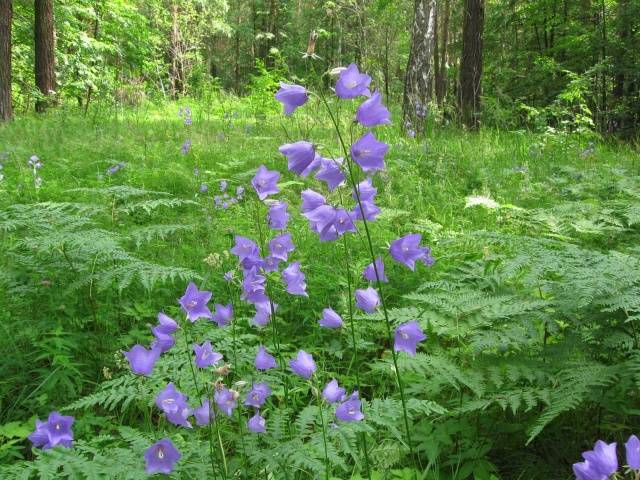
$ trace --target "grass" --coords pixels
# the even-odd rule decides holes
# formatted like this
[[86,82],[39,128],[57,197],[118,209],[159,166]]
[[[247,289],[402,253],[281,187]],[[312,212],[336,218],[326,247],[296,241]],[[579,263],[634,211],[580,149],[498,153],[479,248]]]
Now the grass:
[[[7,254],[0,260],[1,352],[7,352],[0,377],[0,425],[14,425],[4,433],[5,450],[0,449],[0,461],[29,457],[24,440],[35,415],[41,417],[95,391],[100,382],[127,372],[118,350],[127,350],[134,342],[148,342],[148,328],[158,311],[174,305],[188,279],[193,278],[214,292],[214,302],[237,301],[221,277],[235,265],[227,252],[236,233],[258,238],[254,221],[263,219],[266,211],[255,203],[249,182],[258,164],[285,172],[285,161],[276,149],[289,137],[294,139],[309,131],[324,153],[336,147],[332,132],[322,126],[323,115],[315,105],[286,123],[279,115],[253,115],[250,102],[227,98],[209,105],[190,100],[194,125],[184,126],[176,103],[115,110],[99,107],[87,116],[63,107],[40,117],[25,117],[0,127],[0,152],[6,152],[0,185],[0,246]],[[479,231],[557,240],[602,254],[615,250],[636,256],[640,213],[632,206],[638,192],[639,154],[630,147],[599,143],[587,155],[588,137],[485,130],[473,135],[451,128],[431,126],[424,142],[403,137],[395,127],[380,131],[381,138],[391,144],[386,171],[377,179],[378,203],[384,212],[372,227],[380,253],[388,242],[408,232],[422,232],[438,263],[411,276],[400,266],[388,262],[387,275],[395,279],[385,291],[394,309],[411,308],[401,297],[428,282],[446,282],[468,262],[488,261],[501,253],[488,242],[472,243]],[[352,380],[355,367],[350,360],[348,335],[335,336],[316,330],[317,317],[328,304],[345,313],[348,300],[339,245],[318,242],[299,213],[299,192],[315,182],[284,174],[281,189],[294,217],[290,226],[308,284],[309,299],[290,298],[278,309],[286,359],[299,348],[310,348],[323,369]],[[363,370],[364,398],[381,398],[394,393],[393,382],[378,370],[390,361],[379,342],[380,322],[360,329],[360,347],[371,368]],[[462,457],[459,448],[443,440],[437,462],[424,450],[432,472],[484,468],[512,479],[514,467],[505,465],[494,454],[505,446],[495,445],[477,458],[490,459],[489,466]],[[87,414],[77,427],[81,437],[124,423],[151,433],[153,426],[145,423],[144,408]],[[247,190],[245,198],[226,210],[213,207],[221,180],[229,182],[228,193],[243,185]],[[240,341],[250,345],[267,340],[246,324],[252,309],[237,304]],[[365,244],[356,235],[351,243],[354,276],[367,264]],[[35,154],[43,161],[41,188],[37,189],[26,159]],[[478,353],[461,353],[470,347],[457,331],[459,355],[451,355],[464,366]],[[239,352],[240,374],[250,371],[253,352]],[[384,434],[378,433],[377,455],[402,458],[402,452],[385,452]],[[292,392],[295,404],[304,405],[309,392],[299,385]],[[580,445],[578,441],[567,455],[555,458],[549,470],[557,471]],[[420,383],[409,390],[417,396],[435,387]],[[48,202],[76,204],[56,210],[51,206],[27,207]],[[546,456],[535,442],[530,454],[539,461]],[[125,167],[111,176],[106,174],[108,167],[123,162]],[[451,408],[449,392],[433,399]],[[185,138],[193,143],[188,155],[179,152]],[[108,190],[117,186],[136,187],[144,192]],[[448,464],[451,447],[458,457],[458,465]],[[27,206],[22,218],[15,213],[18,205]],[[228,337],[215,337],[231,350]],[[208,193],[199,192],[200,184],[208,185]],[[481,205],[465,208],[473,198]],[[383,469],[386,459],[378,459],[376,465]],[[429,346],[437,350],[437,337]]]

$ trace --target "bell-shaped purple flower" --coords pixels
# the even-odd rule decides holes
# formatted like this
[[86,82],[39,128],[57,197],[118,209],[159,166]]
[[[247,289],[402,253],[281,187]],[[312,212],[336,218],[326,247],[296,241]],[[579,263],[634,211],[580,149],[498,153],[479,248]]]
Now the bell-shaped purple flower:
[[301,208],[302,212],[306,214],[316,209],[321,206],[326,204],[326,201],[323,195],[312,190],[308,189],[301,192],[301,197],[302,201]]
[[264,417],[262,417],[258,412],[247,421],[247,426],[248,430],[254,433],[266,433],[266,421]]
[[595,445],[593,450],[582,453],[584,459],[592,465],[594,469],[607,478],[618,470],[618,463],[616,447],[616,443],[607,444],[599,439]]
[[240,262],[248,258],[253,257],[260,257],[260,250],[256,243],[252,240],[246,237],[236,235],[234,239],[235,243],[230,252],[237,257]]
[[210,420],[211,412],[210,403],[208,399],[204,399],[200,407],[194,408],[193,413],[197,426],[204,426],[209,424]]
[[410,234],[393,241],[390,246],[389,251],[393,259],[400,263],[402,263],[413,271],[415,268],[415,261],[422,261],[425,265],[429,266],[433,264],[433,259],[430,255],[430,249],[427,247],[420,247],[421,238],[422,238],[421,234]]
[[373,183],[371,178],[367,178],[358,184],[356,189],[352,193],[353,200],[357,200],[359,194],[361,202],[373,202],[377,193],[377,188],[374,187]]
[[370,222],[374,222],[381,211],[372,201],[361,201],[360,204],[356,204],[351,213],[354,219],[362,221],[364,219]]
[[254,361],[254,365],[256,369],[261,370],[267,370],[272,369],[277,367],[276,361],[274,357],[266,351],[265,347],[260,345]]
[[340,420],[346,422],[360,421],[364,419],[364,416],[361,410],[361,404],[357,390],[350,395],[348,399],[340,404],[336,409],[335,416]]
[[146,465],[145,470],[147,474],[153,474],[157,473],[168,474],[172,472],[175,465],[181,457],[180,453],[175,447],[169,438],[163,438],[145,450],[144,456]]
[[319,325],[323,327],[328,328],[334,329],[339,328],[343,326],[343,321],[341,317],[331,308],[325,308],[323,310],[321,319],[319,321]]
[[334,189],[345,181],[345,176],[340,167],[343,159],[339,158],[335,160],[322,158],[320,161],[320,168],[316,174],[315,178],[320,181],[324,181],[327,185],[328,191],[333,191]]
[[214,395],[215,402],[219,409],[227,416],[231,416],[233,412],[237,405],[237,392],[230,390],[225,387],[223,387],[216,391]]
[[280,82],[280,88],[275,95],[275,99],[283,104],[284,108],[284,114],[289,115],[293,113],[295,109],[305,104],[309,97],[305,88],[299,85],[291,84]]
[[191,428],[191,424],[187,419],[192,413],[187,402],[188,400],[187,396],[176,389],[173,383],[169,383],[156,397],[155,402],[159,409],[163,411],[168,421],[175,425]]
[[315,148],[312,143],[305,141],[300,141],[290,144],[285,144],[279,147],[279,151],[288,159],[288,170],[299,175],[305,176],[309,173],[308,168],[316,158]]
[[210,300],[212,296],[212,293],[208,291],[199,291],[196,285],[192,282],[190,282],[183,296],[179,300],[180,305],[187,315],[187,317],[191,322],[195,322],[199,318],[211,318],[212,314],[206,305]]
[[380,299],[377,291],[373,287],[369,287],[366,289],[359,289],[355,291],[356,305],[357,307],[367,313],[372,313],[376,311],[380,304]]
[[285,233],[273,238],[269,243],[269,251],[272,257],[274,257],[283,261],[287,261],[289,253],[293,252],[295,248],[292,241],[290,233]]
[[289,220],[290,216],[287,211],[288,206],[287,202],[282,201],[278,201],[271,205],[269,209],[267,218],[268,224],[271,229],[278,230],[282,230],[286,229],[287,224]]
[[274,257],[273,255],[269,255],[271,256],[265,257],[262,263],[262,267],[263,271],[267,273],[271,272],[275,272],[279,270],[279,265],[282,261],[282,259]]
[[250,303],[263,303],[269,300],[265,293],[266,287],[265,288],[266,279],[263,275],[259,274],[257,268],[253,267],[246,273],[242,283],[242,290],[241,298]]
[[340,387],[336,379],[332,379],[324,388],[322,394],[325,400],[330,404],[337,403],[335,402],[342,401],[345,397],[346,390]]
[[417,321],[410,321],[398,326],[395,332],[394,347],[394,351],[398,352],[403,351],[415,357],[416,353],[416,348],[418,343],[426,339],[426,336],[421,329]]
[[390,147],[383,142],[378,141],[375,137],[372,132],[368,132],[351,145],[351,155],[353,159],[362,169],[366,173],[373,172],[384,169],[384,157]]
[[201,345],[193,343],[193,348],[195,356],[195,363],[198,368],[206,368],[214,365],[220,361],[223,357],[223,355],[217,352],[214,352],[210,341],[206,341]]
[[270,195],[279,193],[279,189],[277,183],[280,177],[280,173],[277,171],[270,171],[262,164],[257,170],[256,174],[251,181],[252,184],[260,200],[264,200]]
[[341,208],[336,210],[336,214],[334,222],[334,226],[337,232],[340,236],[347,232],[355,232],[357,231],[352,219],[352,214]]
[[286,292],[293,295],[308,296],[306,290],[305,275],[300,269],[300,262],[294,262],[282,271],[282,278],[286,285]]
[[28,437],[35,448],[41,448],[45,450],[55,447],[59,445],[68,448],[72,448],[73,438],[72,426],[75,420],[73,416],[62,416],[58,411],[54,411],[49,414],[47,421],[43,422],[36,418],[36,429]]
[[[387,283],[388,279],[385,274],[385,269],[383,261],[381,257],[377,257],[375,260],[375,269],[374,267],[374,263],[370,263],[364,270],[362,276],[367,280],[373,282],[377,281],[378,279],[382,282]],[[377,276],[375,275],[377,270]]]
[[[259,326],[265,326],[269,323],[272,313],[271,309],[272,307],[271,303],[267,297],[267,300],[263,302],[258,302],[254,304],[256,312],[252,320],[252,324]],[[277,305],[273,304],[274,311],[277,307]]]
[[157,317],[158,321],[158,326],[155,328],[160,332],[167,334],[171,334],[175,333],[178,327],[177,322],[173,319],[162,312],[159,312]]
[[253,384],[252,389],[248,392],[245,400],[244,405],[259,408],[263,406],[266,400],[272,393],[272,392],[269,386],[266,382],[260,382]]
[[175,345],[175,339],[173,335],[169,334],[165,334],[161,326],[156,326],[151,328],[153,334],[155,338],[154,342],[150,345],[152,349],[156,348],[160,350],[160,353],[164,353],[170,349]]
[[625,444],[626,456],[626,463],[629,468],[636,470],[640,470],[640,439],[635,435],[631,435],[628,440]]
[[135,344],[129,352],[124,352],[124,355],[129,362],[133,373],[138,375],[149,376],[152,372],[156,362],[161,354],[161,349],[157,346],[148,350],[140,344]]
[[377,89],[371,96],[371,97],[364,101],[359,107],[356,114],[356,120],[362,125],[366,127],[373,127],[379,125],[391,124],[389,110],[383,105],[380,92]]
[[332,205],[322,205],[315,208],[315,209],[303,214],[309,221],[313,230],[317,232],[322,236],[322,234],[334,228],[334,223],[336,219],[337,211]]
[[223,327],[229,324],[233,317],[233,308],[232,304],[223,305],[221,304],[215,304],[215,313],[212,318],[212,321],[218,324],[219,327]]
[[290,360],[289,364],[292,371],[296,374],[306,379],[310,379],[316,370],[316,365],[312,355],[308,353],[301,349],[297,354],[296,358]]
[[350,64],[347,68],[342,71],[336,83],[335,90],[338,97],[342,99],[351,99],[361,95],[370,96],[369,85],[371,81],[371,77],[365,74],[360,74],[358,67],[354,64]]

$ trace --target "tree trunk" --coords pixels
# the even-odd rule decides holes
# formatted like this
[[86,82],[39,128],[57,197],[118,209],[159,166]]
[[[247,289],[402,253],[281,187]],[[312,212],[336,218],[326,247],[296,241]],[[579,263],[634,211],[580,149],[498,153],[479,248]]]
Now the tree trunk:
[[484,0],[465,0],[463,15],[463,27],[462,50],[460,65],[459,91],[460,95],[460,112],[462,123],[469,128],[474,130],[479,128],[480,122],[480,108],[482,61],[482,49],[484,18]]
[[[55,42],[54,23],[53,0],[35,0],[35,78],[36,84],[43,96],[47,97],[55,93],[56,87],[55,64]],[[36,111],[42,113],[50,103],[45,100],[40,100],[36,102]]]
[[427,106],[430,99],[433,74],[432,63],[434,40],[435,35],[434,22],[436,4],[434,0],[415,0],[414,9],[414,18],[411,43],[411,49],[406,72],[403,99],[403,124],[405,129],[414,131],[419,134],[424,132],[425,126],[424,118],[427,112]]
[[12,117],[11,77],[11,37],[12,15],[12,0],[0,0],[0,121],[10,120]]
[[178,4],[171,4],[172,24],[171,35],[170,39],[171,45],[171,66],[170,77],[171,95],[174,100],[177,99],[178,95],[183,89],[181,80],[180,61],[180,34],[178,22]]
[[442,108],[446,91],[446,85],[445,80],[447,64],[449,32],[450,14],[450,0],[445,0],[444,5],[444,17],[442,21],[442,33],[440,55],[440,64],[435,79],[435,92],[438,106]]

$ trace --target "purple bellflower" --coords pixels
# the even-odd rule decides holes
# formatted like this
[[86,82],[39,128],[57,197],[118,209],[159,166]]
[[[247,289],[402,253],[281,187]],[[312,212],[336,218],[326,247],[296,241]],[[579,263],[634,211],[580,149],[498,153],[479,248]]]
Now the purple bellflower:
[[312,190],[307,189],[301,192],[301,198],[302,200],[301,209],[304,214],[309,213],[321,206],[326,204],[326,201],[323,195]]
[[265,293],[266,287],[265,288],[266,279],[263,275],[259,274],[257,268],[253,267],[246,273],[242,283],[242,290],[241,298],[250,303],[264,303],[269,301],[269,300]]
[[291,239],[291,233],[285,233],[273,238],[269,243],[269,249],[271,256],[283,261],[287,261],[289,253],[293,252],[295,248]]
[[325,308],[323,310],[321,319],[319,321],[319,325],[326,328],[336,329],[343,326],[343,321],[341,317],[331,308]]
[[156,397],[155,402],[159,409],[163,411],[168,421],[175,425],[191,428],[191,424],[187,419],[192,413],[187,402],[188,400],[187,396],[176,389],[173,383],[169,383]]
[[300,262],[294,262],[282,271],[282,278],[286,285],[286,292],[293,295],[308,296],[306,290],[305,275],[300,269]]
[[631,435],[625,445],[627,465],[630,468],[636,470],[640,470],[640,439],[635,435]]
[[351,155],[353,159],[362,169],[366,173],[373,172],[384,169],[384,157],[390,147],[386,144],[377,140],[372,132],[368,132],[351,145]]
[[257,171],[251,182],[260,200],[264,200],[270,195],[279,193],[279,189],[277,183],[280,177],[280,173],[277,171],[270,171],[262,164]]
[[72,448],[73,438],[72,426],[75,420],[73,416],[62,416],[58,411],[54,411],[49,414],[47,421],[43,422],[36,418],[36,429],[28,437],[35,448],[41,448],[45,450],[52,448],[59,445],[68,448]]
[[145,470],[147,474],[161,473],[165,474],[169,474],[172,472],[175,465],[181,457],[180,453],[175,447],[169,438],[163,438],[145,450],[144,456],[146,465]]
[[614,473],[618,470],[618,462],[616,448],[616,443],[607,444],[599,439],[595,445],[593,450],[583,452],[584,462],[573,463],[573,470],[578,480],[607,480]]
[[193,343],[193,348],[195,356],[195,363],[198,368],[206,368],[214,365],[220,361],[223,357],[223,355],[219,353],[213,351],[212,346],[210,341],[206,341],[201,345]]
[[[367,280],[373,282],[377,281],[378,277],[381,282],[387,283],[388,279],[385,274],[384,264],[381,257],[377,257],[375,260],[375,269],[374,267],[374,263],[370,263],[364,270],[362,276]],[[376,269],[378,274],[376,277]]]
[[175,345],[175,339],[172,334],[164,334],[161,326],[156,326],[151,328],[153,334],[155,338],[154,342],[150,345],[152,349],[156,348],[160,350],[160,353],[164,353],[170,349]]
[[272,393],[271,389],[266,382],[260,382],[253,384],[252,389],[248,393],[246,399],[244,403],[247,406],[251,406],[257,408],[259,408],[263,406],[266,400]]
[[379,215],[381,211],[372,201],[361,201],[360,204],[356,204],[351,214],[356,220],[361,220],[365,219],[370,222],[372,222],[376,220],[377,215]]
[[429,266],[433,264],[433,259],[430,255],[430,249],[427,247],[421,247],[420,242],[422,237],[421,234],[410,234],[393,241],[390,246],[389,251],[393,259],[403,264],[413,271],[415,268],[415,261],[422,261],[425,265]]
[[375,188],[371,179],[372,178],[367,178],[358,184],[356,189],[352,192],[352,196],[354,200],[357,200],[357,196],[359,195],[361,202],[373,202],[377,193],[377,188]]
[[371,77],[365,74],[360,74],[358,67],[354,64],[350,64],[347,68],[342,71],[336,83],[335,90],[338,97],[342,99],[351,99],[361,95],[369,96],[370,92],[368,88],[371,81]]
[[338,381],[334,379],[327,383],[323,390],[322,394],[325,400],[330,404],[336,403],[336,402],[344,400],[346,392],[344,388],[339,387]]
[[355,291],[356,305],[357,307],[367,313],[372,313],[376,311],[380,304],[380,299],[377,291],[373,287],[369,287],[366,289],[359,289]]
[[421,329],[417,321],[413,320],[398,326],[395,332],[394,347],[394,351],[398,352],[403,351],[414,357],[416,354],[416,348],[418,343],[426,339],[426,336]]
[[274,357],[266,351],[265,347],[260,345],[254,361],[254,365],[256,369],[261,370],[267,370],[272,369],[277,367],[276,361]]
[[235,245],[231,248],[230,252],[236,256],[241,262],[247,258],[252,257],[260,257],[260,250],[256,243],[252,240],[243,236],[235,235]]
[[362,125],[366,127],[372,127],[380,125],[386,125],[391,124],[389,111],[382,103],[380,91],[376,90],[372,95],[359,106],[356,115],[356,120]]
[[311,354],[308,353],[301,349],[297,354],[296,358],[290,360],[289,364],[292,371],[296,374],[306,379],[310,379],[316,370],[317,367]]
[[148,350],[143,346],[139,344],[135,344],[128,352],[124,352],[124,355],[129,362],[133,373],[137,375],[149,376],[152,372],[156,362],[161,354],[161,350],[158,345]]
[[309,96],[305,88],[299,85],[291,84],[280,82],[280,88],[275,95],[276,100],[283,104],[284,108],[284,115],[290,115],[299,107],[304,105],[308,100]]
[[263,259],[262,266],[263,271],[267,273],[270,272],[275,272],[279,270],[279,266],[282,261],[281,259],[277,258],[272,255],[271,255]]
[[[258,302],[254,304],[256,312],[252,320],[252,324],[259,326],[266,326],[269,322],[272,314],[271,309],[271,304],[268,298],[263,302]],[[275,303],[273,306],[274,310],[278,307]]]
[[189,320],[193,322],[200,318],[211,318],[212,314],[206,305],[210,300],[212,296],[212,293],[208,291],[199,291],[196,285],[192,282],[190,282],[183,296],[179,299],[179,303],[184,311],[185,311]]
[[341,208],[336,210],[336,214],[334,224],[335,229],[338,235],[340,236],[347,232],[355,232],[357,231],[352,219],[352,214]]
[[360,421],[364,419],[364,415],[361,411],[361,403],[357,390],[350,395],[348,399],[340,404],[337,408],[335,414],[338,419],[342,421],[347,422]]
[[232,304],[223,305],[221,304],[215,304],[215,313],[211,320],[218,324],[219,327],[223,327],[229,324],[232,319],[233,315],[233,308]]
[[210,421],[210,415],[211,411],[210,407],[210,403],[208,399],[204,399],[200,407],[194,408],[193,413],[197,426],[201,426],[208,425]]
[[278,230],[282,230],[286,229],[287,224],[289,220],[290,216],[287,211],[288,205],[285,201],[278,201],[270,206],[267,217],[268,224],[271,229]]
[[237,393],[224,387],[223,387],[215,392],[214,397],[216,403],[219,409],[227,416],[231,416],[233,412],[237,405]]
[[250,431],[254,433],[266,433],[266,422],[264,418],[257,412],[254,416],[249,419],[247,423],[247,426]]
[[345,181],[345,176],[340,167],[343,159],[339,158],[335,160],[329,159],[321,158],[320,163],[320,168],[316,174],[315,179],[326,182],[328,190],[332,191]]
[[163,312],[159,312],[157,317],[158,321],[158,327],[154,327],[160,332],[166,334],[171,334],[175,333],[178,327],[177,322],[173,319],[164,313]]
[[305,141],[300,141],[290,144],[285,144],[279,147],[279,151],[288,159],[288,169],[298,175],[305,176],[309,173],[308,168],[316,158],[315,148],[312,143]]

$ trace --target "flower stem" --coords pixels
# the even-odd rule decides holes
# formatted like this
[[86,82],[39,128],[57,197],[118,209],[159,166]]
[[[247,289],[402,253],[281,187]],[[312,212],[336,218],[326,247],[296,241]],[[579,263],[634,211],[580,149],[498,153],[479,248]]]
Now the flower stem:
[[325,480],[329,480],[330,476],[330,466],[328,456],[328,451],[326,429],[324,418],[321,391],[320,384],[316,376],[316,394],[321,422],[322,429],[324,450],[325,476]]

